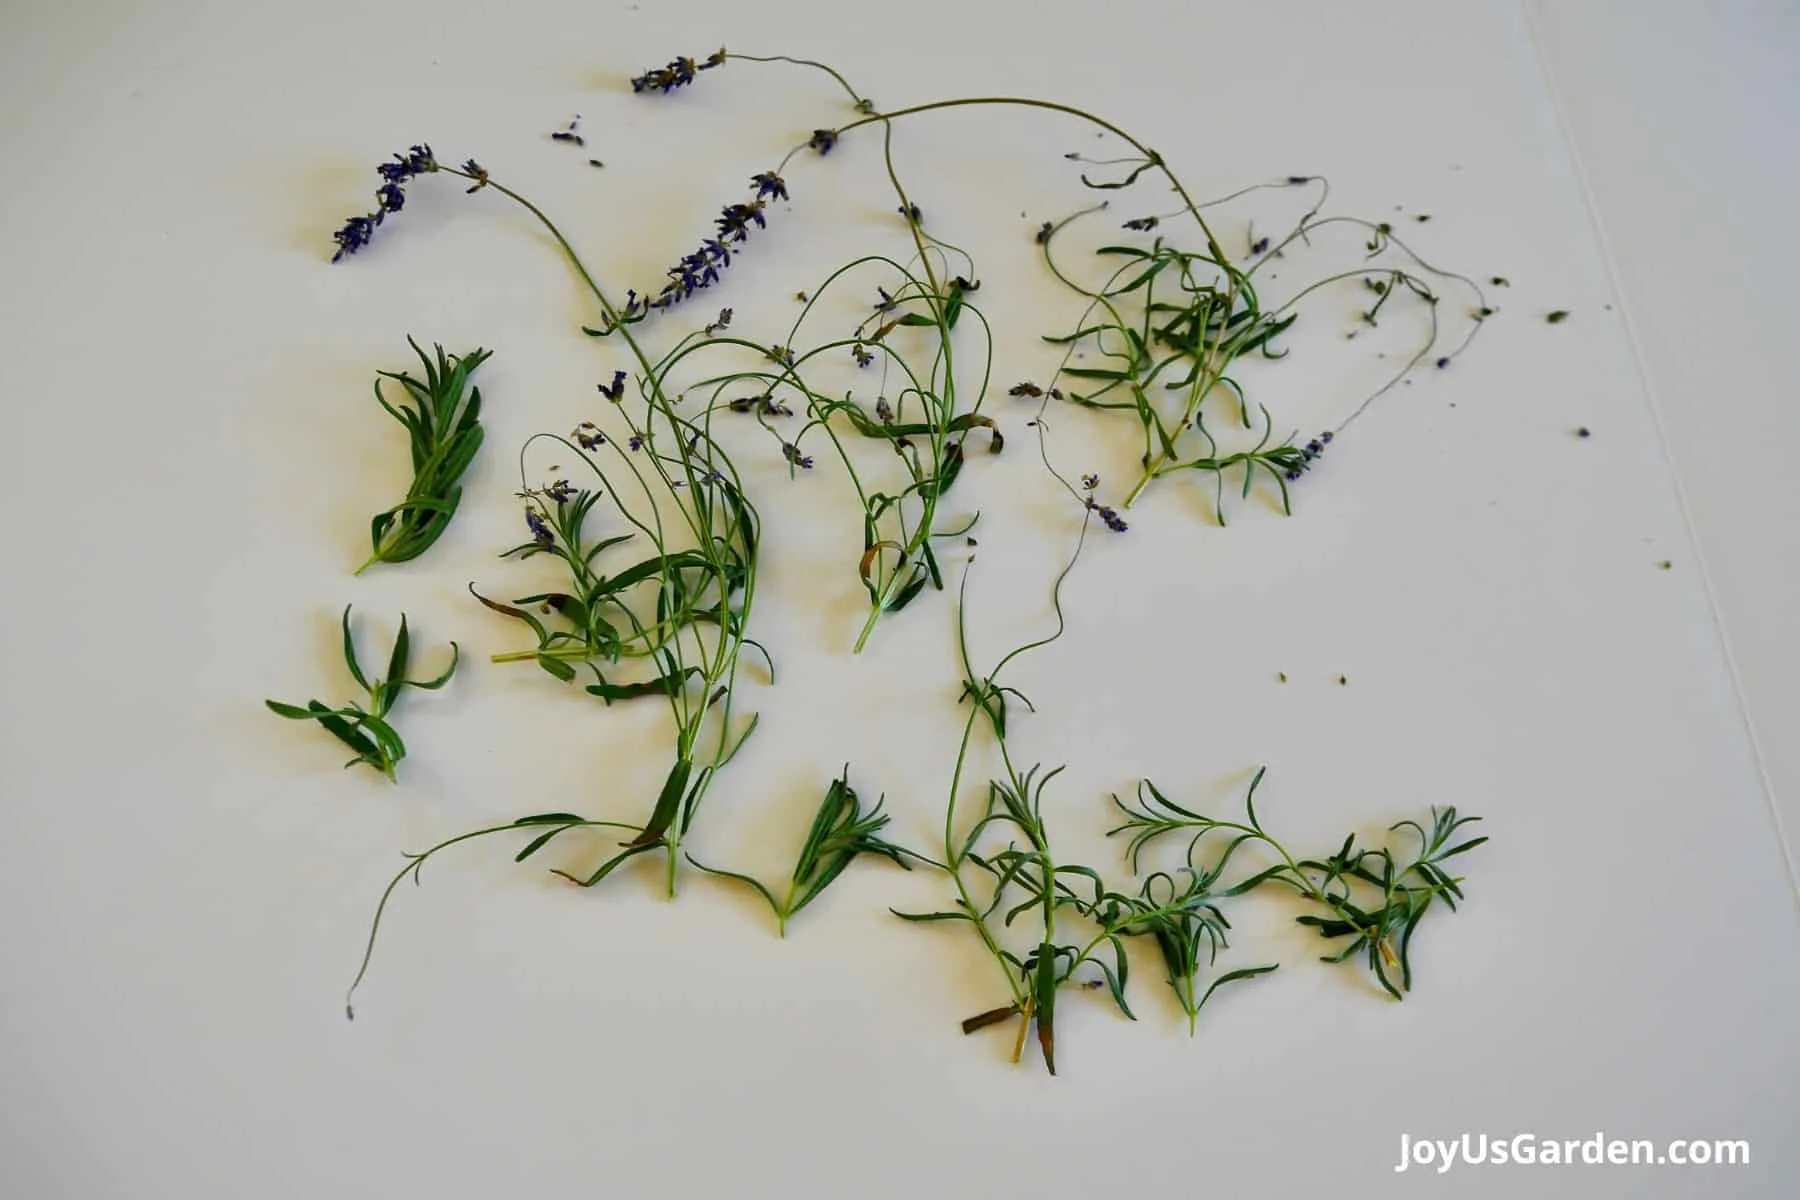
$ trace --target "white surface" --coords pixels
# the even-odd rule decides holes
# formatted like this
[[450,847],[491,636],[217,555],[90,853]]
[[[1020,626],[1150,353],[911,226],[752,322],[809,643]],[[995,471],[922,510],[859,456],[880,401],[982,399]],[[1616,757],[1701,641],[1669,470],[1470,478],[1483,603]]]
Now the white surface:
[[[1791,1195],[1799,1052],[1795,901],[1743,724],[1657,430],[1523,12],[1511,4],[1366,6],[1115,5],[1099,37],[1090,6],[911,5],[883,30],[799,12],[542,4],[88,7],[11,6],[2,21],[5,193],[0,546],[10,567],[1,639],[0,1182],[19,1197],[476,1195],[584,1188],[608,1195],[1094,1195],[1181,1188],[1227,1195],[1428,1188],[1457,1195]],[[1344,211],[1427,211],[1436,256],[1514,281],[1475,352],[1370,410],[1307,483],[1294,521],[1252,506],[1222,532],[1170,488],[1084,564],[1069,593],[1074,633],[1020,674],[1043,710],[1015,739],[1020,753],[1068,763],[1056,816],[1073,845],[1106,826],[1104,796],[1142,776],[1222,807],[1266,761],[1262,814],[1309,845],[1448,802],[1488,818],[1465,912],[1421,933],[1416,994],[1384,1004],[1323,965],[1274,912],[1243,945],[1288,965],[1210,1011],[1190,1044],[1143,961],[1136,1026],[1091,1003],[1065,1006],[1058,1080],[1004,1063],[1003,1034],[964,1040],[955,1021],[997,1001],[986,966],[952,935],[900,926],[883,909],[939,900],[932,880],[859,867],[780,943],[741,898],[695,880],[668,906],[640,879],[583,894],[480,848],[436,864],[402,896],[353,1025],[338,1007],[374,897],[404,848],[532,810],[640,813],[666,762],[657,715],[593,710],[540,676],[484,664],[515,637],[465,597],[471,578],[516,596],[531,584],[491,554],[517,534],[511,446],[584,417],[611,357],[572,331],[586,313],[539,235],[499,205],[427,185],[365,257],[327,268],[328,231],[368,198],[371,164],[415,138],[486,162],[561,213],[609,278],[650,279],[782,147],[838,110],[805,78],[731,67],[671,105],[619,93],[625,74],[715,45],[831,58],[885,105],[952,92],[1027,92],[1087,103],[1147,137],[1204,192],[1301,170],[1331,175]],[[940,815],[956,716],[946,603],[919,606],[852,661],[855,537],[823,473],[789,486],[765,471],[770,557],[757,622],[784,670],[753,748],[731,769],[694,849],[773,874],[822,782],[846,759],[921,844]],[[1032,336],[1067,317],[1032,266],[1024,230],[1077,202],[1058,154],[1086,139],[1047,119],[917,123],[896,141],[930,215],[977,248],[1004,381],[1042,368]],[[398,448],[365,389],[408,334],[498,350],[485,373],[490,442],[455,530],[420,564],[351,580],[367,514],[392,500]],[[460,639],[471,666],[442,696],[409,697],[404,786],[337,771],[328,747],[260,711],[260,700],[335,689],[334,615],[351,600],[370,620],[407,609],[424,644]],[[868,144],[793,169],[794,198],[719,298],[770,329],[838,251],[895,234]],[[985,509],[973,617],[984,658],[1045,621],[1044,582],[1068,529],[1024,453],[971,465],[963,501]],[[1495,1169],[1394,1176],[1400,1133],[1449,1138],[1465,1129],[1562,1137],[1748,1137],[1757,1157],[1748,1170]],[[1307,429],[1338,419],[1356,388],[1300,353],[1261,381],[1281,418]],[[1068,469],[1125,475],[1129,449],[1063,415],[1051,448]],[[542,135],[576,111],[608,170],[596,173]],[[1146,72],[1173,45],[1194,68]]]
[[1800,139],[1800,6],[1741,0],[1726,4],[1555,3],[1535,5],[1535,20],[1610,257],[1710,582],[1793,863],[1800,822],[1800,641],[1793,622],[1800,605],[1800,492],[1789,473],[1767,464],[1800,434],[1790,350],[1796,307],[1792,282],[1800,270],[1800,242],[1789,229],[1794,198],[1800,195],[1800,159],[1789,151]]

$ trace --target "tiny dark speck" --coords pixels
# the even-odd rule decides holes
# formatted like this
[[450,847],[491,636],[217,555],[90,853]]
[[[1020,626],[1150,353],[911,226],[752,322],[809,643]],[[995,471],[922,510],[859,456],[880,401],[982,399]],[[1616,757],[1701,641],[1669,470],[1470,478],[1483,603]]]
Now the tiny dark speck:
[[1670,570],[1672,567],[1672,562],[1669,560],[1661,560],[1656,565],[1658,569],[1665,570]]
[[1347,676],[1344,675],[1340,675],[1337,681],[1340,686],[1347,685]]
[[1551,324],[1559,324],[1566,320],[1570,315],[1567,310],[1556,310],[1546,314],[1545,319],[1546,323]]
[[1591,435],[1591,431],[1588,427],[1582,426],[1577,429],[1576,433],[1579,438],[1589,438]]

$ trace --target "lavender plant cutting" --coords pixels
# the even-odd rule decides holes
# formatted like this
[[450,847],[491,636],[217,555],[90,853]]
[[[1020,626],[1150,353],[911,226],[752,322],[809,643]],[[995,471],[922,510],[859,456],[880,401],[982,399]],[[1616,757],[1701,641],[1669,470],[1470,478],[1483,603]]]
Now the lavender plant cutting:
[[[1428,263],[1386,223],[1326,213],[1330,187],[1318,176],[1293,175],[1199,202],[1163,156],[1105,118],[1052,100],[1001,96],[952,97],[881,110],[833,67],[799,58],[719,52],[675,59],[630,81],[641,103],[702,102],[712,72],[737,64],[823,72],[847,101],[746,182],[657,282],[621,281],[584,261],[547,211],[472,158],[452,167],[423,142],[379,166],[374,208],[338,229],[333,263],[405,258],[401,214],[410,188],[453,178],[476,199],[516,204],[541,225],[583,286],[588,309],[570,322],[596,346],[594,419],[531,437],[520,451],[521,540],[499,558],[553,563],[560,583],[522,596],[501,567],[469,590],[525,639],[493,662],[535,667],[597,709],[652,702],[668,707],[668,763],[661,786],[629,810],[536,812],[457,835],[413,855],[383,891],[351,991],[365,981],[397,885],[445,849],[501,837],[521,863],[573,830],[603,830],[613,844],[584,870],[557,873],[593,889],[636,857],[654,860],[668,896],[695,870],[759,898],[782,933],[860,857],[942,878],[943,907],[898,916],[965,930],[993,961],[995,1006],[964,1021],[965,1032],[1007,1025],[1017,1061],[1030,1037],[1054,1074],[1058,1000],[1070,986],[1103,989],[1128,1019],[1133,939],[1155,958],[1191,1031],[1218,988],[1267,976],[1275,962],[1216,971],[1235,903],[1252,892],[1285,896],[1334,962],[1359,961],[1380,991],[1398,1000],[1412,988],[1414,935],[1429,912],[1453,912],[1464,894],[1450,860],[1482,844],[1453,806],[1401,818],[1377,844],[1355,834],[1320,852],[1293,851],[1265,825],[1251,784],[1240,817],[1213,817],[1145,781],[1132,799],[1113,798],[1123,853],[1101,866],[1065,856],[1051,819],[1061,766],[1023,762],[1009,739],[1034,709],[1009,670],[1081,626],[1062,600],[1091,537],[1157,537],[1153,522],[1125,515],[1146,490],[1200,477],[1220,525],[1231,501],[1263,490],[1281,509],[1368,404],[1416,371],[1450,366],[1494,313],[1473,278]],[[773,679],[776,663],[752,634],[761,556],[785,551],[781,527],[764,528],[751,480],[733,456],[761,440],[789,479],[841,472],[861,552],[840,570],[867,598],[852,648],[860,653],[894,615],[933,595],[954,606],[963,723],[942,815],[942,843],[915,850],[894,839],[886,802],[865,803],[846,764],[803,831],[792,875],[777,885],[685,850],[701,811],[737,790],[729,769],[758,726],[736,699],[744,678]],[[1103,136],[1111,157],[1067,154],[1096,201],[1027,235],[1042,258],[1044,283],[1073,316],[1038,337],[1062,356],[1050,375],[997,384],[997,345],[975,259],[910,190],[893,152],[897,133],[934,114],[1024,108]],[[1007,450],[998,414],[1010,412],[1029,430],[1046,479],[1078,522],[1067,556],[1045,565],[1055,623],[981,667],[970,643],[964,547],[976,522],[947,499],[981,459]],[[732,308],[703,303],[730,280],[733,298],[759,283],[753,255],[779,204],[805,205],[808,174],[841,168],[840,145],[876,145],[894,207],[875,243],[808,287],[779,342],[739,334]],[[441,535],[462,500],[460,478],[481,443],[480,398],[468,378],[488,354],[424,354],[425,379],[388,372],[414,406],[382,406],[409,431],[415,483],[401,504],[374,519],[370,563],[415,559]],[[1380,385],[1310,437],[1286,429],[1252,390],[1246,363],[1281,358],[1298,321],[1328,318],[1346,295],[1362,298],[1346,339],[1408,309],[1419,339]],[[1065,474],[1053,461],[1045,417],[1064,405],[1128,422],[1142,446],[1135,472],[1116,493],[1097,473]],[[392,777],[385,706],[405,683],[403,650],[370,711],[270,705],[284,717],[315,719]],[[1278,234],[1248,234],[1234,254],[1206,215],[1213,206],[1268,194],[1304,197],[1305,212]],[[1110,222],[1118,231],[1084,254],[1068,253],[1066,233]],[[1000,770],[979,785],[978,761],[992,753]],[[1178,860],[1145,855],[1179,838]],[[544,451],[559,465],[533,473]]]

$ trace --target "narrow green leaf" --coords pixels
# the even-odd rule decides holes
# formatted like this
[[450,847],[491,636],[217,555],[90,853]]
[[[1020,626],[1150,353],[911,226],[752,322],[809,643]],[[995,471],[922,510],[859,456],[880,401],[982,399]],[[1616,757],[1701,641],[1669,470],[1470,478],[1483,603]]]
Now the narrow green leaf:
[[710,867],[693,858],[692,854],[686,854],[686,858],[696,868],[706,873],[745,884],[754,889],[768,904],[779,921],[783,916],[782,908],[768,888],[755,878],[746,874]]
[[313,716],[323,727],[373,765],[378,762],[379,752],[375,743],[341,718],[335,712],[316,701],[311,701],[308,706]]
[[577,828],[577,825],[564,825],[547,830],[535,838],[516,854],[514,862],[522,862],[534,854],[556,837],[572,828]]
[[1047,944],[1039,950],[1033,994],[1034,1008],[1033,1016],[1036,1026],[1038,1043],[1049,1073],[1055,1075],[1054,1016],[1057,986],[1055,949]]
[[927,572],[918,569],[909,581],[886,606],[886,612],[896,612],[903,608],[915,598],[924,587],[928,579]]
[[460,651],[457,643],[453,641],[450,643],[452,650],[452,660],[443,673],[431,680],[417,680],[403,679],[396,682],[402,686],[409,686],[423,690],[438,690],[446,684],[456,671],[460,657]]
[[724,766],[734,758],[755,731],[759,723],[760,713],[752,713],[743,731],[720,760],[719,765]]
[[533,629],[541,644],[547,639],[548,633],[544,626],[535,616],[521,609],[490,600],[476,592],[471,582],[469,590],[473,596],[485,606],[492,610],[525,622]]
[[[1110,995],[1121,1012],[1129,1019],[1134,1021],[1137,1019],[1131,1010],[1126,999],[1123,982],[1110,965],[1097,960],[1096,964],[1102,972],[1109,989]],[[1122,954],[1119,962],[1123,963],[1124,959]]]
[[1195,1006],[1196,1013],[1202,1008],[1218,988],[1229,983],[1244,980],[1271,973],[1278,969],[1279,963],[1254,967],[1237,969],[1221,975],[1212,982]]
[[604,681],[585,687],[587,692],[601,698],[608,704],[618,701],[653,695],[671,695],[690,679],[704,674],[699,668],[690,666],[672,674],[658,677],[652,680],[623,684],[611,684]]
[[350,617],[353,606],[347,605],[342,615],[341,623],[342,627],[343,652],[347,666],[352,676],[360,686],[367,690],[369,686],[359,666],[350,627]]
[[407,619],[403,612],[384,681],[393,684],[405,679],[409,659],[410,647]]
[[573,666],[562,660],[541,653],[536,659],[539,666],[544,670],[565,683],[574,681],[576,677],[576,672]]
[[559,869],[552,872],[583,887],[593,887],[626,861],[637,855],[658,848],[661,839],[641,845],[630,845],[620,853],[609,859],[591,875],[584,879]]
[[1482,836],[1460,844],[1437,855],[1437,862],[1475,848],[1489,841],[1489,836]]
[[916,923],[927,923],[945,921],[973,921],[971,914],[961,912],[945,911],[925,913],[909,913],[889,908],[891,913],[903,920]]
[[270,700],[264,700],[269,709],[279,715],[289,719],[310,720],[315,719],[316,713],[300,707]]
[[390,768],[405,757],[406,749],[403,741],[398,733],[390,724],[376,716],[371,715],[364,718],[360,727],[376,740]]
[[654,844],[661,840],[676,816],[692,767],[692,761],[684,758],[675,762],[652,811],[651,817],[641,832],[627,846],[641,848]]

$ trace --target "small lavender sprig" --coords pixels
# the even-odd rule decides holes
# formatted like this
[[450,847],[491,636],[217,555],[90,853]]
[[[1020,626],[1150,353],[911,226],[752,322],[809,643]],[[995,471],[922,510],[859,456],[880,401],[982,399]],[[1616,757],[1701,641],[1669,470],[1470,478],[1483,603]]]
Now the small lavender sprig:
[[1326,430],[1299,450],[1299,462],[1285,471],[1284,479],[1290,482],[1298,480],[1324,452],[1324,447],[1334,440],[1334,433]]
[[459,660],[458,646],[452,641],[452,660],[448,668],[433,680],[415,680],[406,678],[410,649],[407,621],[404,613],[392,650],[385,679],[368,680],[359,665],[350,628],[351,607],[347,605],[342,618],[343,653],[349,673],[370,697],[367,708],[355,702],[334,710],[314,699],[304,708],[272,700],[264,702],[273,713],[292,720],[314,720],[358,755],[345,764],[346,768],[364,762],[394,782],[396,767],[406,754],[406,746],[388,719],[401,690],[407,686],[428,690],[438,690],[453,676]]
[[1230,858],[1245,844],[1262,844],[1281,861],[1220,891],[1223,896],[1239,895],[1268,884],[1282,884],[1326,913],[1306,913],[1295,919],[1328,940],[1350,939],[1341,951],[1322,960],[1337,964],[1362,951],[1371,977],[1396,1001],[1412,988],[1411,942],[1418,925],[1439,900],[1452,912],[1463,897],[1461,877],[1451,875],[1442,865],[1449,859],[1486,843],[1485,835],[1452,844],[1463,827],[1480,819],[1459,815],[1456,807],[1432,808],[1426,824],[1406,819],[1390,826],[1390,832],[1406,831],[1417,847],[1409,861],[1387,848],[1357,847],[1355,835],[1347,836],[1336,854],[1317,858],[1298,858],[1264,829],[1253,799],[1267,769],[1259,769],[1247,790],[1244,821],[1219,820],[1174,803],[1148,780],[1141,782],[1135,805],[1113,798],[1125,821],[1109,833],[1128,835],[1127,858],[1134,868],[1146,846],[1169,834],[1187,837],[1186,859],[1191,870],[1197,855],[1213,843],[1222,846],[1208,870],[1211,881],[1222,875]]
[[854,788],[848,784],[848,765],[843,774],[829,785],[795,863],[785,898],[778,900],[772,890],[750,875],[707,866],[688,854],[688,861],[701,871],[748,885],[769,905],[777,920],[778,935],[784,937],[789,920],[819,896],[859,855],[868,854],[886,858],[904,869],[911,869],[906,859],[918,855],[877,835],[890,821],[879,800],[873,808],[864,810]]
[[1085,492],[1084,501],[1085,507],[1096,515],[1112,532],[1119,533],[1127,532],[1129,526],[1113,507],[1099,503],[1094,494],[1099,486],[1099,477],[1093,473],[1082,476],[1082,485]]
[[393,162],[380,163],[375,170],[383,181],[376,191],[377,206],[375,211],[363,216],[352,216],[333,236],[339,247],[331,260],[336,262],[366,246],[387,215],[401,211],[406,201],[405,185],[418,175],[440,170],[429,144],[414,144],[405,154],[396,154]]
[[[1172,217],[1193,216],[1207,239],[1206,251],[1185,251],[1160,235],[1147,247],[1109,244],[1095,253],[1119,264],[1097,286],[1077,282],[1055,259],[1052,242],[1065,226],[1106,206],[1098,204],[1040,230],[1037,239],[1051,273],[1089,302],[1074,333],[1044,340],[1070,350],[1059,372],[1082,390],[1068,392],[1067,400],[1092,409],[1130,411],[1143,432],[1142,476],[1123,502],[1128,509],[1152,481],[1178,472],[1195,471],[1214,475],[1218,523],[1224,524],[1223,473],[1242,465],[1245,496],[1262,473],[1279,484],[1284,512],[1290,503],[1284,483],[1297,480],[1322,451],[1323,436],[1303,448],[1287,444],[1271,447],[1269,427],[1252,450],[1224,455],[1207,425],[1209,402],[1218,395],[1233,399],[1244,430],[1253,431],[1259,411],[1231,371],[1252,354],[1275,359],[1287,354],[1275,344],[1298,320],[1298,305],[1315,291],[1357,277],[1379,297],[1360,319],[1372,327],[1382,307],[1403,292],[1422,301],[1429,326],[1412,356],[1337,427],[1339,431],[1434,352],[1439,344],[1438,296],[1426,277],[1467,287],[1478,304],[1463,342],[1436,360],[1442,368],[1466,347],[1492,309],[1487,307],[1476,284],[1465,276],[1433,267],[1393,238],[1390,225],[1343,217],[1317,217],[1330,188],[1321,177],[1299,175],[1239,190],[1213,204],[1262,188],[1325,185],[1319,199],[1278,242],[1265,235],[1249,242],[1253,263],[1242,267],[1221,253],[1194,204],[1170,214],[1126,220],[1127,230],[1149,232]],[[1367,254],[1372,258],[1395,249],[1405,262],[1331,273],[1300,288],[1282,304],[1265,307],[1258,296],[1256,276],[1263,265],[1330,226],[1368,230]],[[1074,366],[1067,360],[1080,345],[1098,351],[1105,365]],[[1167,171],[1158,158],[1145,157],[1131,176],[1151,167]],[[1206,445],[1202,454],[1182,444],[1190,435]],[[1098,182],[1082,177],[1089,187],[1125,186]],[[1166,407],[1165,392],[1173,392],[1178,403]]]
[[411,338],[407,339],[423,365],[426,378],[422,382],[407,373],[379,372],[380,377],[399,383],[411,397],[414,406],[389,404],[377,380],[375,394],[382,407],[408,430],[414,479],[403,502],[371,519],[371,555],[356,571],[357,575],[377,562],[396,563],[417,558],[441,536],[459,506],[462,490],[459,481],[485,438],[480,422],[481,389],[468,387],[469,376],[492,354],[481,347],[464,356],[447,355],[441,346],[434,344],[435,362]]
[[664,67],[651,69],[630,80],[634,93],[659,92],[665,95],[695,82],[699,71],[707,70],[722,65],[728,56],[723,47],[700,62],[688,57],[677,57]]
[[[641,298],[635,289],[628,291],[625,303],[619,309],[616,319],[603,320],[598,327],[582,327],[591,336],[608,336],[623,325],[639,322],[651,313],[665,311],[693,297],[698,292],[717,284],[753,229],[766,229],[766,207],[771,200],[790,198],[785,180],[773,170],[754,174],[750,185],[754,192],[751,200],[724,205],[715,221],[715,235],[704,239],[696,250],[685,255],[666,271],[667,281],[654,297]],[[729,316],[712,327],[713,333],[729,324]]]

